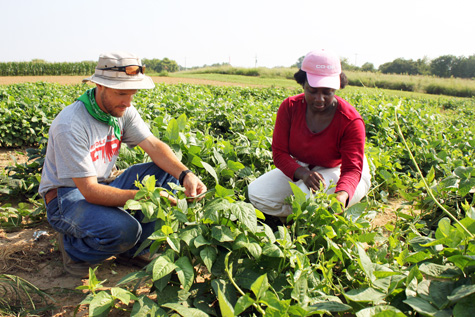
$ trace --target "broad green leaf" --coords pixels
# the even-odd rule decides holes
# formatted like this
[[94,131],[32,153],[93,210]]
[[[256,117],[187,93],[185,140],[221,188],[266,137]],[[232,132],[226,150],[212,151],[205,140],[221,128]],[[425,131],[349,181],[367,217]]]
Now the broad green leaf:
[[[173,214],[177,220],[183,223],[184,223],[188,222],[188,219],[185,213],[187,212],[186,205],[182,205],[185,207],[184,214],[183,212],[176,209],[174,209],[172,210]],[[177,206],[178,208],[179,203],[179,199]],[[181,200],[182,202],[184,199]]]
[[374,240],[377,234],[377,232],[370,232],[372,233],[367,233],[358,235],[357,237],[357,241],[363,243],[370,243],[374,242]]
[[187,119],[187,117],[185,113],[184,113],[180,115],[177,120],[178,130],[180,131],[184,131],[186,127]]
[[161,230],[164,234],[168,236],[169,235],[173,234],[174,231],[173,230],[170,226],[164,225],[163,225],[161,229]]
[[176,267],[175,263],[171,262],[169,258],[165,256],[160,256],[155,262],[153,266],[152,273],[153,271],[153,281],[155,281],[174,271],[175,270],[177,266]]
[[114,287],[112,288],[111,289],[111,294],[113,298],[116,298],[126,305],[128,305],[129,304],[131,300],[136,300],[138,299],[135,295],[128,291],[124,289],[118,287]]
[[228,304],[232,307],[236,304],[237,300],[236,290],[234,286],[229,282],[225,280],[221,279],[214,279],[211,281],[211,285],[215,294],[216,294],[220,291],[221,291]]
[[462,271],[458,268],[454,266],[446,265],[445,266],[433,263],[422,263],[419,268],[420,272],[421,272],[432,277],[439,278],[453,278],[458,277],[462,275]]
[[191,287],[193,285],[194,277],[194,270],[192,265],[188,257],[180,257],[175,263],[176,267],[177,265],[176,272],[177,274],[182,286],[184,290],[188,291]]
[[405,317],[406,315],[398,309],[392,306],[386,305],[380,305],[382,306],[378,306],[366,308],[361,310],[356,313],[356,317],[376,317],[374,316],[381,317]]
[[211,272],[212,266],[217,257],[217,252],[216,248],[210,246],[206,246],[200,251],[200,255],[209,272]]
[[345,217],[355,222],[360,219],[360,218],[366,210],[367,204],[368,203],[358,203],[354,205],[345,210],[344,213]]
[[148,192],[152,193],[153,192],[155,191],[156,184],[156,180],[154,175],[150,175],[152,176],[145,177],[143,181],[143,183]]
[[352,307],[346,304],[340,302],[334,301],[322,301],[313,304],[308,307],[308,310],[315,313],[325,314],[329,314],[330,315],[333,311],[333,313],[347,311],[351,309]]
[[215,186],[216,192],[216,196],[219,197],[225,198],[226,197],[233,197],[235,194],[234,190],[225,188],[222,186],[218,184]]
[[276,242],[276,238],[271,228],[271,227],[264,223],[263,222],[264,230],[264,231],[269,240],[270,243],[272,244]]
[[148,317],[152,316],[163,317],[167,316],[166,312],[159,307],[155,302],[146,296],[141,296],[135,303],[132,309],[131,316],[132,317]]
[[166,303],[161,306],[169,308],[175,311],[179,314],[184,317],[208,317],[209,315],[205,313],[198,309],[185,307],[185,306],[175,303]]
[[323,230],[325,235],[330,239],[332,239],[337,236],[332,226],[327,226],[329,225],[325,226],[324,226]]
[[[470,217],[465,217],[464,219],[460,220],[461,224],[470,232],[473,234],[475,234],[475,219],[473,219]],[[458,223],[456,223],[455,226],[458,230],[465,233]]]
[[259,276],[259,278],[252,284],[251,288],[258,301],[262,295],[266,292],[269,287],[268,278],[267,279],[267,274],[266,274]]
[[373,273],[376,278],[378,279],[387,277],[397,275],[401,274],[400,273],[391,271],[374,271]]
[[218,301],[220,309],[221,315],[224,317],[233,317],[234,315],[234,310],[232,306],[224,295],[220,288],[218,288]]
[[459,184],[458,194],[462,197],[464,197],[469,194],[469,193],[471,190],[475,185],[475,178],[472,178],[468,179],[462,180]]
[[194,238],[195,238],[199,235],[201,231],[199,227],[188,227],[183,230],[180,231],[180,237],[187,245],[191,245],[190,244]]
[[475,293],[475,285],[462,285],[454,290],[450,296],[448,296],[448,299],[453,302],[456,302],[462,299]]
[[242,163],[233,161],[232,160],[228,160],[227,163],[228,168],[236,172],[244,168],[245,167]]
[[306,277],[306,276],[301,275],[294,285],[294,288],[291,293],[291,297],[295,300],[301,305],[305,306],[308,302],[309,301],[308,294],[308,281]]
[[210,243],[204,236],[200,234],[200,235],[196,237],[193,241],[196,248],[198,248],[204,245],[211,245],[211,241]]
[[166,238],[167,242],[171,249],[178,253],[180,252],[180,244],[181,240],[177,234],[173,233]]
[[133,272],[128,274],[121,279],[116,285],[119,286],[117,285],[127,284],[138,280],[149,276],[148,275],[146,272],[142,271],[136,271],[138,272]]
[[177,121],[175,118],[172,118],[169,123],[166,130],[166,134],[168,138],[171,143],[178,143],[179,139],[179,129]]
[[256,209],[254,209],[256,214],[257,219],[263,220],[266,219],[265,215],[260,210]]
[[385,294],[373,288],[362,288],[358,289],[353,289],[345,293],[345,297],[352,301],[359,302],[372,302],[376,304],[378,304],[385,296]]
[[295,202],[300,205],[304,203],[306,200],[306,194],[296,185],[292,182],[289,182],[290,186],[295,197]]
[[188,208],[188,204],[186,200],[186,199],[182,198],[184,199],[178,199],[177,202],[177,206],[181,212],[186,213]]
[[246,247],[247,249],[252,256],[257,259],[260,258],[260,257],[262,253],[262,249],[258,243],[254,242],[251,242],[246,245]]
[[281,301],[279,299],[276,295],[276,294],[270,291],[268,291],[264,293],[264,295],[260,298],[259,302],[264,304],[269,307],[275,309],[279,311],[284,311],[286,305]]
[[203,161],[201,161],[202,166],[203,166],[208,173],[215,179],[217,185],[218,184],[219,184],[218,176],[217,176],[216,172],[212,166],[207,163]]
[[327,242],[332,251],[333,251],[342,262],[344,262],[343,254],[339,246],[334,242],[327,237],[325,237],[325,239]]
[[431,168],[429,172],[426,176],[426,179],[428,183],[431,183],[434,179],[435,175],[435,171],[434,166],[431,166]]
[[456,168],[455,167],[454,174],[455,174],[461,179],[465,179],[470,177],[473,170],[473,167],[468,167],[460,166]]
[[231,207],[231,211],[233,215],[237,217],[239,221],[245,225],[252,233],[257,233],[257,218],[254,207],[249,203],[241,201],[236,201],[238,202],[233,203]]
[[401,266],[405,264],[406,263],[405,259],[407,258],[409,254],[409,250],[408,249],[404,249],[396,258],[397,263]]
[[455,304],[453,311],[453,316],[460,317],[472,317],[475,310],[475,294],[463,298]]
[[365,251],[361,246],[358,242],[357,246],[359,258],[358,257],[358,262],[363,270],[372,282],[375,278],[373,274],[374,268],[374,266],[370,259],[367,255]]
[[170,273],[159,279],[153,282],[154,287],[155,287],[158,292],[161,292],[170,285],[168,283],[170,282],[172,275],[172,273]]
[[211,236],[215,239],[220,242],[230,242],[234,241],[234,237],[229,227],[223,226],[213,226]]
[[157,207],[155,204],[149,201],[143,201],[145,202],[141,202],[141,209],[142,213],[146,216],[147,219],[153,220],[153,218],[155,211]]
[[445,217],[439,221],[435,236],[437,240],[438,239],[445,238],[450,236],[451,226],[449,218]]
[[141,210],[142,206],[140,202],[136,200],[128,200],[124,206],[124,209],[131,210]]
[[455,265],[462,270],[463,270],[468,266],[475,266],[475,256],[454,255],[447,258],[447,259]]
[[409,297],[405,300],[403,300],[404,303],[410,306],[416,311],[424,315],[432,315],[438,312],[439,310],[433,306],[428,302],[418,297]]
[[218,222],[218,218],[217,220],[216,215],[220,212],[230,210],[232,205],[227,199],[223,198],[217,198],[208,204],[204,209],[204,216],[206,219],[210,219],[214,221],[214,222]]
[[263,249],[262,251],[262,255],[263,254],[270,257],[284,257],[284,255],[282,251],[277,245],[273,244],[266,244]]
[[92,300],[89,306],[89,315],[92,316],[107,316],[108,313],[113,305],[114,301],[114,300],[110,294],[104,291],[100,291],[102,292],[97,293]]
[[432,258],[433,254],[429,251],[427,250],[425,251],[421,251],[413,253],[408,256],[404,259],[406,261],[404,262],[415,263],[419,263],[425,260]]
[[245,295],[240,297],[237,302],[234,308],[234,314],[235,316],[239,316],[241,314],[249,307],[255,303],[254,299],[251,298],[249,294],[245,294]]

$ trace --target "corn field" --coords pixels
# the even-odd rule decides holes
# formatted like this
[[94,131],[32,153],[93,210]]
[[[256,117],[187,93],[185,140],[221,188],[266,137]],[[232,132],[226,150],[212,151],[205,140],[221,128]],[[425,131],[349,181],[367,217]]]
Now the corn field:
[[8,62],[0,63],[0,76],[51,76],[58,75],[56,76],[65,75],[89,75],[93,73],[97,62],[89,61],[83,62],[62,62],[58,63],[36,62]]

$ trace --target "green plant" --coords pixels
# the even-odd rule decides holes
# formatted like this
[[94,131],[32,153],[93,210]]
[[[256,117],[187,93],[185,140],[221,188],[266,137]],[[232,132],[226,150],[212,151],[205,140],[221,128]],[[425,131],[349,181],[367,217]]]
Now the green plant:
[[14,275],[8,274],[0,274],[0,313],[6,315],[27,316],[25,315],[38,314],[52,308],[52,305],[48,301],[53,300],[50,296],[26,280]]

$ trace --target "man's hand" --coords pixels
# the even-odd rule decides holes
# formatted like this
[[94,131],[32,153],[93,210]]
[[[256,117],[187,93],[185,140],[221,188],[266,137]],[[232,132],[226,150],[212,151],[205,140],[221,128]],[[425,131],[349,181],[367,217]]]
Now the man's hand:
[[[185,188],[185,193],[186,197],[194,198],[195,197],[206,192],[207,188],[202,182],[196,175],[192,173],[187,173],[189,174],[186,174],[183,181],[183,185]],[[202,196],[195,199],[196,200],[200,200],[205,196]]]

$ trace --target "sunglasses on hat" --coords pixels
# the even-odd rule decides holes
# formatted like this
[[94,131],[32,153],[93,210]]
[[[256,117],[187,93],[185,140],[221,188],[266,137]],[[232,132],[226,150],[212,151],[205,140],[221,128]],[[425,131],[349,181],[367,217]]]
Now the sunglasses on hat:
[[136,75],[140,73],[144,74],[145,72],[145,64],[144,66],[134,65],[130,65],[126,66],[121,66],[102,68],[98,68],[98,70],[109,70],[120,71],[124,72],[128,75]]

